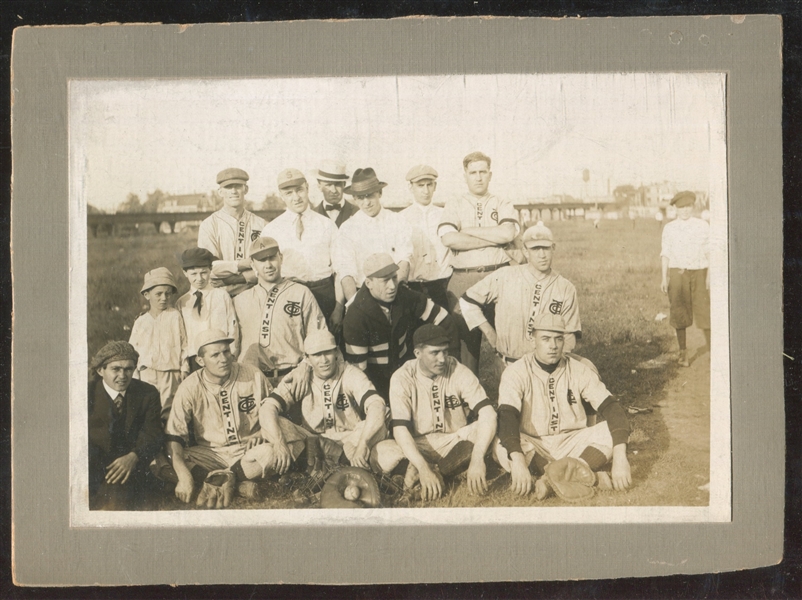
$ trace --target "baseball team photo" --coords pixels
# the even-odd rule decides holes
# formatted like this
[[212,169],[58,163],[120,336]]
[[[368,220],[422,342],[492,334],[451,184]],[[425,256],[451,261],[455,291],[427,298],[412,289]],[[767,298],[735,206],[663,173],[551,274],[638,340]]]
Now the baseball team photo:
[[70,439],[71,523],[82,526],[470,522],[727,522],[731,517],[726,79],[723,73],[566,73],[273,79],[75,80],[70,81]]

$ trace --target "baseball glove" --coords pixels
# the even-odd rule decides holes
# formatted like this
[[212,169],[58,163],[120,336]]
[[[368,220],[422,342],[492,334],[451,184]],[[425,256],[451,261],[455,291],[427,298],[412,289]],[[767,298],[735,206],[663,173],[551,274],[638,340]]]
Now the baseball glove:
[[381,497],[376,480],[371,473],[363,469],[355,467],[343,467],[328,478],[321,492],[320,503],[321,508],[361,508],[365,507],[376,508],[381,505]]
[[564,457],[545,465],[545,479],[558,497],[567,502],[578,502],[591,498],[594,494],[595,474],[586,464],[576,458]]
[[197,499],[196,505],[211,508],[224,508],[228,507],[234,494],[236,478],[232,471],[226,470],[216,470],[208,473]]

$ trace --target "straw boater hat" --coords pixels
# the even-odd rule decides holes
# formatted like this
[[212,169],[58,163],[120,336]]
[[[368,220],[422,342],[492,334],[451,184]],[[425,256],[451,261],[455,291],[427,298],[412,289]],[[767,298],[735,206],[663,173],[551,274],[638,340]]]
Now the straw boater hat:
[[353,196],[362,195],[368,195],[381,190],[389,184],[379,181],[373,168],[369,168],[358,169],[353,173],[351,185],[344,189],[345,193]]
[[321,162],[320,167],[317,172],[317,179],[321,181],[337,183],[346,183],[348,178],[345,165],[331,160],[326,160]]

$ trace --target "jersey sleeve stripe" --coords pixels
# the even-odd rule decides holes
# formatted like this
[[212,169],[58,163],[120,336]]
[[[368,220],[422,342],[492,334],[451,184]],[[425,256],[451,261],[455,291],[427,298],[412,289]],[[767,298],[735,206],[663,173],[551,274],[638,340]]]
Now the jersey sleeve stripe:
[[411,420],[391,419],[391,427],[406,427],[412,434],[413,430],[413,424]]
[[504,218],[499,221],[499,225],[504,224],[502,223],[508,222],[512,223],[519,227],[519,223],[516,219],[507,217],[509,218]]
[[438,225],[437,232],[438,235],[443,235],[440,229],[446,228],[450,228],[446,233],[451,231],[458,232],[459,228],[455,224],[448,222],[443,222]]
[[357,346],[345,343],[345,348],[347,353],[353,355],[363,355],[368,353],[368,347],[364,346]]
[[187,441],[183,438],[179,436],[168,434],[166,435],[165,436],[165,441],[168,442],[172,441],[181,444],[182,447],[187,447]]
[[370,389],[363,395],[359,401],[359,405],[360,409],[364,412],[364,407],[366,402],[369,397],[375,396],[379,398],[384,404],[384,399],[378,394],[376,390]]
[[485,399],[477,403],[471,410],[474,416],[478,416],[479,412],[486,406],[493,406],[492,402],[489,398],[485,398]]
[[281,412],[285,412],[287,408],[287,404],[283,398],[276,392],[272,392],[268,397],[279,403]]
[[372,364],[381,364],[385,365],[389,364],[389,360],[388,357],[384,356],[385,357],[368,357],[367,359],[367,363]]
[[466,291],[460,298],[483,309],[484,305],[479,302],[480,301],[475,300],[469,296],[468,295]]
[[438,313],[433,322],[435,325],[439,325],[448,315],[447,311],[443,309],[440,309]]
[[423,312],[419,318],[424,321],[428,320],[432,312],[435,307],[434,303],[429,299],[427,299],[425,308]]
[[372,353],[376,353],[384,351],[389,351],[389,343],[382,343],[384,344],[379,344],[375,346],[369,346],[368,348],[368,352]]

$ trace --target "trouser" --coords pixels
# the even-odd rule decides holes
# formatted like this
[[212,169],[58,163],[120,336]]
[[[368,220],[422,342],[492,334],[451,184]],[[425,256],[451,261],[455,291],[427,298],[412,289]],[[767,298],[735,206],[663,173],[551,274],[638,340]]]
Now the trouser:
[[669,276],[668,293],[670,304],[670,325],[676,329],[685,329],[695,322],[697,327],[701,329],[710,329],[710,298],[706,283],[707,269],[683,269],[669,268]]
[[[340,460],[343,454],[350,464],[353,464],[353,459],[364,429],[366,421],[360,421],[353,430],[339,432],[332,430],[326,432],[320,435],[320,445],[325,457],[330,466],[336,465]],[[372,438],[367,441],[368,450],[371,451],[379,443],[387,438],[388,432],[386,427],[382,426],[379,430]]]
[[156,482],[148,481],[148,473],[147,464],[140,460],[134,467],[127,481],[123,484],[110,484],[105,482],[106,467],[114,461],[115,455],[106,453],[95,446],[90,445],[89,452],[89,510],[134,510],[142,507],[151,491],[151,484]]
[[309,289],[315,298],[326,320],[327,325],[330,331],[334,332],[331,323],[331,317],[336,305],[336,297],[334,283],[334,275],[321,280],[310,282],[298,281]]
[[[480,281],[489,273],[485,272],[462,272],[454,271],[448,285],[448,309],[457,324],[461,342],[461,352],[460,361],[476,374],[478,370],[482,337],[481,331],[478,327],[471,331],[468,327],[462,315],[459,305],[459,299],[471,286]],[[495,326],[495,303],[483,308],[484,314],[491,326]]]
[[181,374],[179,370],[172,370],[164,371],[153,369],[148,367],[144,367],[138,372],[140,380],[150,384],[157,388],[159,392],[162,409],[161,410],[161,418],[163,422],[166,421],[171,409],[173,398],[178,387],[181,382]]
[[[447,433],[431,433],[419,436],[413,438],[420,453],[428,462],[436,463],[450,452],[458,442],[465,440],[475,443],[478,432],[478,422],[474,422],[461,428],[455,432]],[[378,443],[375,447],[373,453],[373,458],[383,473],[390,473],[406,457],[401,448],[393,438]]]
[[[521,446],[527,465],[532,462],[536,454],[549,461],[557,460],[566,457],[580,458],[588,448],[593,448],[603,454],[608,462],[612,456],[612,438],[606,421],[590,427],[539,437],[530,436],[524,433],[520,434]],[[507,472],[511,472],[511,461],[507,451],[497,437],[493,445],[493,456],[500,466]]]
[[444,308],[449,308],[448,293],[447,293],[450,277],[429,281],[409,281],[408,285],[410,289],[423,293],[435,303]]

